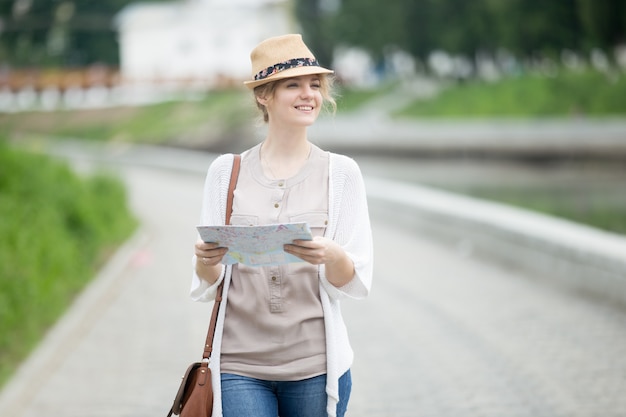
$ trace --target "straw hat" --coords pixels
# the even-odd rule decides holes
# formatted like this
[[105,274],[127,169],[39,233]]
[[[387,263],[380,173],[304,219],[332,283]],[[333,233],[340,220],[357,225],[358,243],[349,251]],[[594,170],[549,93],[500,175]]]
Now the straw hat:
[[333,73],[333,71],[320,66],[318,62],[312,53],[304,43],[300,34],[290,34],[271,38],[263,41],[253,49],[250,55],[252,67],[252,76],[253,80],[243,82],[247,87],[251,89],[266,83],[286,78],[314,74]]

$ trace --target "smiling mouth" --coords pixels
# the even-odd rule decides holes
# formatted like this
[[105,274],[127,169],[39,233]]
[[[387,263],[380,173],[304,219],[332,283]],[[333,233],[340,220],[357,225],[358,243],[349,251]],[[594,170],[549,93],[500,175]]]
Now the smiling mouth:
[[296,109],[303,111],[312,111],[313,109],[313,107],[311,106],[296,106]]

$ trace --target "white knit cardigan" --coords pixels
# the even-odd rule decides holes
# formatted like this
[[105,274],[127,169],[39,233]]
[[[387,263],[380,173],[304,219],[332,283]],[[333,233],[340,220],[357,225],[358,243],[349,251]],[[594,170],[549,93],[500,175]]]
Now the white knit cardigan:
[[[353,353],[340,309],[340,299],[347,297],[357,299],[365,298],[369,293],[372,281],[373,259],[372,237],[364,184],[359,167],[353,159],[342,155],[331,153],[329,169],[329,223],[324,234],[340,244],[354,263],[355,276],[349,283],[340,288],[333,286],[326,278],[324,265],[319,266],[320,295],[324,313],[327,351],[327,381],[326,390],[328,397],[327,410],[329,417],[336,417],[336,407],[339,400],[338,380],[350,367],[353,361]],[[212,356],[210,365],[214,391],[213,417],[222,417],[220,370],[221,343],[231,275],[231,266],[224,266],[220,277],[216,283],[211,285],[197,276],[194,267],[190,296],[195,301],[211,301],[215,298],[218,285],[225,279],[222,302],[220,308],[214,339]],[[215,159],[208,169],[204,190],[201,218],[201,225],[222,225],[225,221],[225,209],[233,159],[233,154],[225,154]],[[245,158],[248,152],[244,152],[241,157]],[[194,255],[193,266],[197,262]]]

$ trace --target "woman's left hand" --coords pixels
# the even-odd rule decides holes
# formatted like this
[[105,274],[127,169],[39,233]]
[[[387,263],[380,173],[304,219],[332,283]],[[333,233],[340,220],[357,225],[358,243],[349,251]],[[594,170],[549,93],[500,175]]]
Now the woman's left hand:
[[284,245],[285,252],[293,255],[311,264],[316,265],[324,264],[326,269],[326,276],[329,282],[337,287],[341,287],[350,281],[354,275],[354,265],[351,259],[340,245],[334,241],[325,237],[317,236],[310,240],[296,240],[291,244]]
[[311,240],[296,240],[291,244],[284,245],[284,251],[314,265],[327,264],[333,264],[342,258],[345,254],[341,246],[332,240],[318,235]]

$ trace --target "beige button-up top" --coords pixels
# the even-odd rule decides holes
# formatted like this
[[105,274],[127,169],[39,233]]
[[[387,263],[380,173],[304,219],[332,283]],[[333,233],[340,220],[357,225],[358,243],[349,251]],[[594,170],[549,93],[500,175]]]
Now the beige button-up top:
[[[323,312],[319,291],[318,267],[303,262],[276,266],[252,267],[241,264],[234,266],[225,318],[221,357],[221,372],[232,373],[268,380],[301,380],[326,373],[326,344]],[[328,180],[329,154],[313,145],[307,162],[297,175],[291,178],[275,180],[267,178],[263,172],[260,156],[260,145],[256,145],[243,159],[234,198],[231,225],[254,225],[293,222],[308,222],[314,236],[322,236],[328,221]]]

